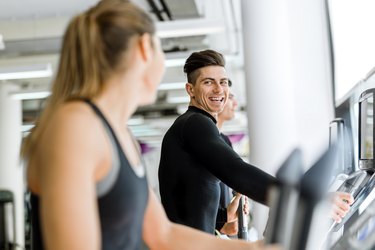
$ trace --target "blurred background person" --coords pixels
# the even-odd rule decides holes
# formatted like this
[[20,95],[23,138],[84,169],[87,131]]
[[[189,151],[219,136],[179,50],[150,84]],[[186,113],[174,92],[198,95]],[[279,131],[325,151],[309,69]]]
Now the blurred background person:
[[[239,227],[238,215],[237,215],[239,204],[239,199],[241,199],[241,196],[238,192],[237,195],[233,197],[233,190],[226,185],[222,182],[220,182],[220,198],[218,212],[216,222],[216,228],[221,234],[225,234],[231,236],[237,235]],[[232,144],[228,136],[222,133],[224,122],[234,119],[238,103],[232,91],[230,91],[227,102],[224,107],[223,111],[218,114],[217,119],[217,126],[220,132],[220,135],[227,144],[232,147]],[[249,212],[249,207],[248,202],[246,197],[244,207],[244,212],[246,216]],[[228,84],[230,88],[232,85],[232,81],[228,78]]]

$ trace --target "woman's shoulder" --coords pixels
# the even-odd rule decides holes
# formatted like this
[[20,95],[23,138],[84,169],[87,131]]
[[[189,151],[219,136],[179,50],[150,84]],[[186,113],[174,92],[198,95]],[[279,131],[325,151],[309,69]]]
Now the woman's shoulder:
[[91,107],[86,103],[82,101],[71,101],[59,105],[54,113],[55,118],[58,119],[76,119],[84,121],[88,119],[89,120],[94,118],[95,117],[94,112],[93,112]]
[[100,120],[95,117],[95,114],[86,103],[72,102],[71,103],[61,104],[52,112],[41,136],[38,140],[38,148],[36,153],[32,158],[33,161],[29,163],[28,180],[29,186],[34,192],[38,193],[39,187],[39,176],[41,171],[48,173],[52,171],[62,171],[65,173],[73,172],[80,168],[82,173],[88,173],[96,171],[98,165],[102,162],[106,162],[110,157],[110,152],[108,149],[108,144]]
[[100,133],[102,129],[101,123],[96,114],[95,114],[90,106],[83,102],[72,101],[62,104],[58,106],[51,116],[46,127],[45,135],[47,140],[55,140],[59,141],[61,140],[65,141],[72,140],[78,141],[79,140],[84,140],[90,143],[95,143],[100,137]]

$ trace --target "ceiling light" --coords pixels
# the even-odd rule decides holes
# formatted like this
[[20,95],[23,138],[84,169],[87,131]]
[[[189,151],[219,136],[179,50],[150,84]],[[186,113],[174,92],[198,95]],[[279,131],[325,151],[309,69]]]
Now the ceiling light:
[[184,65],[187,58],[187,57],[185,58],[178,58],[166,59],[165,62],[165,66],[168,67],[173,67],[182,66]]
[[190,101],[190,97],[188,96],[175,96],[169,97],[168,95],[167,99],[167,103],[179,104],[184,103],[189,103]]
[[50,95],[50,91],[45,90],[41,91],[33,91],[29,90],[27,91],[22,91],[11,93],[10,94],[11,98],[18,100],[27,100],[38,99],[42,99],[47,97]]
[[52,70],[51,64],[34,64],[36,65],[23,66],[8,68],[0,68],[0,80],[25,79],[36,78],[51,77],[53,73]]
[[[168,67],[177,67],[182,66],[185,64],[186,60],[194,51],[187,51],[185,52],[179,52],[167,53],[166,55],[165,66]],[[239,57],[226,51],[222,51],[221,53],[222,53],[227,63],[238,62],[240,63]]]
[[187,83],[183,82],[175,82],[173,83],[163,83],[159,85],[158,90],[172,90],[185,89],[185,84]]
[[23,132],[30,132],[30,130],[36,125],[32,124],[23,124],[21,130]]
[[144,118],[141,116],[134,116],[130,118],[127,123],[128,126],[135,126],[144,124]]
[[161,136],[161,132],[159,130],[146,125],[140,126],[129,126],[130,129],[132,133],[135,137],[148,136]]
[[157,30],[157,34],[159,38],[180,37],[193,36],[204,35],[225,32],[225,25],[223,20],[212,20],[201,18],[197,19],[177,20],[165,22],[160,22],[156,23]]

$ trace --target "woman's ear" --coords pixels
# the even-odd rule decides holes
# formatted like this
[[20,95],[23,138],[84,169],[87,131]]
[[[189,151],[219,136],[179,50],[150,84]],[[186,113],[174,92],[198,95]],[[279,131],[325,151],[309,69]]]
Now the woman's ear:
[[186,83],[185,86],[185,88],[190,97],[192,98],[196,97],[194,95],[194,88],[193,84],[190,83]]
[[141,57],[145,62],[149,61],[152,57],[153,54],[152,39],[150,35],[151,34],[146,33],[141,36],[139,41],[138,44],[140,52]]

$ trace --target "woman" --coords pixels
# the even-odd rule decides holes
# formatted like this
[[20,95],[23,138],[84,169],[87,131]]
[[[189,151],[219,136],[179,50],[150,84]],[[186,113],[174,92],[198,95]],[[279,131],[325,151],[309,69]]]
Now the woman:
[[125,127],[131,116],[139,106],[153,103],[164,71],[164,57],[159,41],[155,36],[155,27],[149,16],[143,11],[128,1],[118,0],[102,0],[98,5],[79,15],[70,22],[64,37],[59,66],[48,102],[36,125],[25,141],[22,150],[22,155],[28,166],[27,177],[28,187],[31,193],[33,228],[35,249],[141,249],[142,239],[152,249],[260,249],[260,243],[250,243],[238,241],[223,241],[189,228],[169,222],[158,200],[148,187],[141,159],[131,134]]

